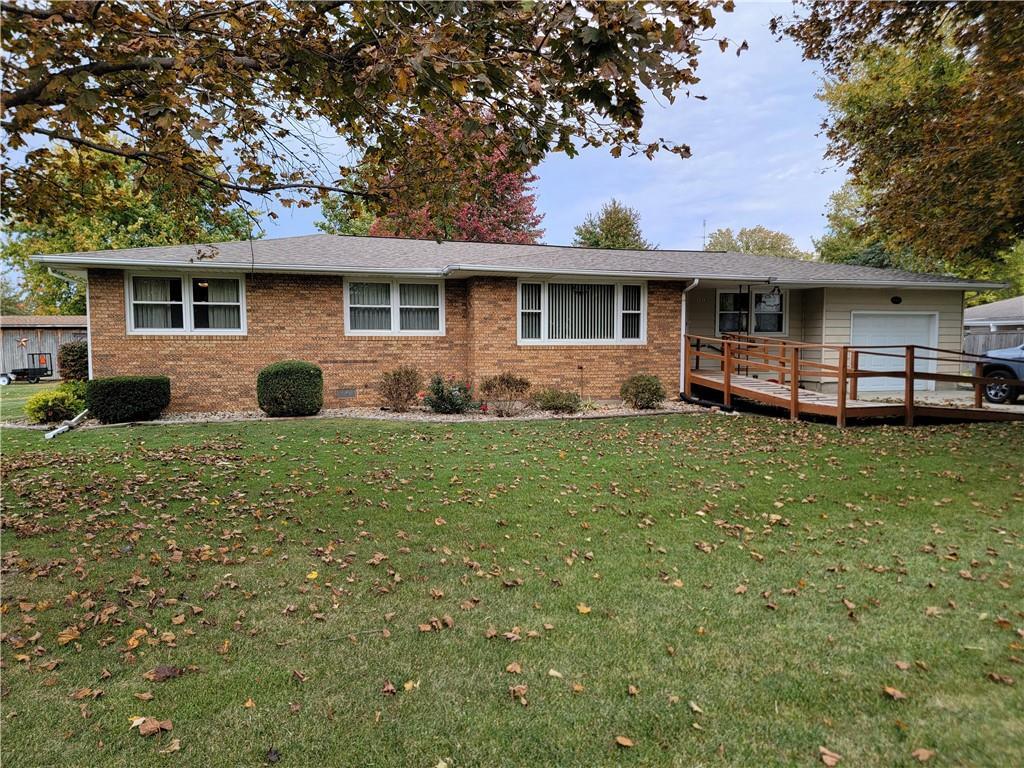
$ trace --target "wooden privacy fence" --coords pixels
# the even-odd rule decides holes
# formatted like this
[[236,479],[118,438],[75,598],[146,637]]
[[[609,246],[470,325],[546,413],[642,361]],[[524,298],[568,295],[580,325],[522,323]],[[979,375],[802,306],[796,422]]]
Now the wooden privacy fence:
[[[983,409],[983,392],[986,384],[1008,381],[983,376],[984,359],[977,355],[918,345],[897,346],[889,345],[864,346],[813,344],[773,337],[733,334],[717,338],[686,334],[684,347],[685,395],[692,396],[692,385],[707,386],[723,392],[723,404],[731,407],[733,397],[742,397],[788,408],[791,419],[796,420],[802,413],[832,416],[843,427],[850,417],[903,416],[906,425],[913,425],[916,416],[962,416],[979,419],[1013,419],[1017,414]],[[973,388],[973,409],[915,404],[915,382],[930,381],[965,384]],[[866,378],[894,378],[902,381],[903,404],[897,405],[859,400],[859,381]],[[893,361],[891,370],[870,370],[862,367],[863,358],[868,355]],[[974,374],[919,370],[916,365],[921,362],[944,364],[952,370],[960,371],[968,364]],[[802,388],[800,383],[810,381],[820,384],[835,382],[835,394]],[[769,374],[765,378],[750,373]]]

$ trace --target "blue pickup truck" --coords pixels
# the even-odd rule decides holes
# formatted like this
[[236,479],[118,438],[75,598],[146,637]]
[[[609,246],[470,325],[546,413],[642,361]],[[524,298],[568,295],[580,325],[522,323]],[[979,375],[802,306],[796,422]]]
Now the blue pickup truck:
[[982,376],[1006,380],[987,384],[985,388],[985,397],[990,403],[1007,404],[1013,404],[1020,395],[1024,394],[1024,385],[1019,383],[1024,377],[1024,344],[1018,346],[1003,349],[991,350],[986,353]]

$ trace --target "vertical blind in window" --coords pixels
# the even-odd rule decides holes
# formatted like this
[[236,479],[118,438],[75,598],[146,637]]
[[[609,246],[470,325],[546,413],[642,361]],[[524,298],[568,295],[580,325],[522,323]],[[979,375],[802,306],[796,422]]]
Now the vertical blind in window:
[[350,326],[352,330],[378,330],[387,331],[391,329],[391,287],[389,283],[378,283],[354,282],[349,284]]
[[440,328],[439,305],[439,288],[437,284],[401,283],[399,289],[400,327],[401,331],[435,331]]
[[522,283],[521,288],[521,339],[540,339],[542,318],[541,309],[541,283]]
[[132,277],[133,322],[136,329],[184,329],[184,322],[182,279],[176,277]]
[[239,283],[238,279],[192,278],[193,327],[197,329],[231,329],[236,330],[241,328],[241,309]]
[[622,290],[622,339],[639,339],[641,335],[641,309],[642,295],[640,286],[634,285],[623,285]]
[[588,283],[536,283],[522,282],[519,288],[519,340],[524,341],[598,342],[641,341],[644,334],[643,314],[645,310],[643,285]]
[[551,283],[548,288],[548,338],[556,340],[590,340],[613,339],[615,328],[615,289],[613,285],[593,284],[563,284]]

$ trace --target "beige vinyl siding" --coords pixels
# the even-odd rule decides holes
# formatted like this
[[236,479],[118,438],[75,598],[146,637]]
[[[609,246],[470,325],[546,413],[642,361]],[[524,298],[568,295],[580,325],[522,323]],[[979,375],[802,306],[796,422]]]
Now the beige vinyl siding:
[[[854,311],[899,312],[935,312],[938,317],[938,340],[937,347],[954,352],[961,352],[963,343],[963,309],[962,292],[957,290],[856,289],[844,288],[825,288],[823,344],[851,344],[851,317]],[[937,363],[938,373],[960,373],[959,366],[956,362]],[[899,296],[903,301],[899,304],[892,304],[892,296]],[[944,388],[944,383],[938,382],[936,388]]]

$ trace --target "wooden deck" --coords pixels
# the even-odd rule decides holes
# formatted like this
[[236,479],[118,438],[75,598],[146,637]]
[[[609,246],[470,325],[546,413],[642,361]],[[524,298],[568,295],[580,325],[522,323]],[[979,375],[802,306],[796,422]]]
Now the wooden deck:
[[[993,380],[982,376],[982,364],[963,353],[924,347],[908,346],[898,355],[887,349],[833,345],[815,345],[771,337],[737,336],[720,339],[687,335],[684,348],[685,394],[692,395],[693,386],[721,392],[724,405],[731,407],[735,398],[785,409],[793,421],[805,415],[833,418],[840,427],[855,419],[900,418],[909,426],[918,418],[970,421],[1024,421],[1024,413],[983,408],[982,387]],[[973,408],[915,403],[915,381],[968,382],[974,389]],[[857,398],[859,378],[879,376],[901,378],[904,386],[903,401],[897,403],[861,400]],[[975,368],[973,376],[922,371],[915,368],[915,359],[954,361]],[[861,369],[858,356],[870,349],[873,356],[894,358],[893,370],[882,371]],[[822,382],[834,380],[834,394],[799,386],[808,379]],[[826,350],[834,354],[837,363],[823,363],[821,353]],[[760,377],[750,375],[751,371],[758,372]]]

